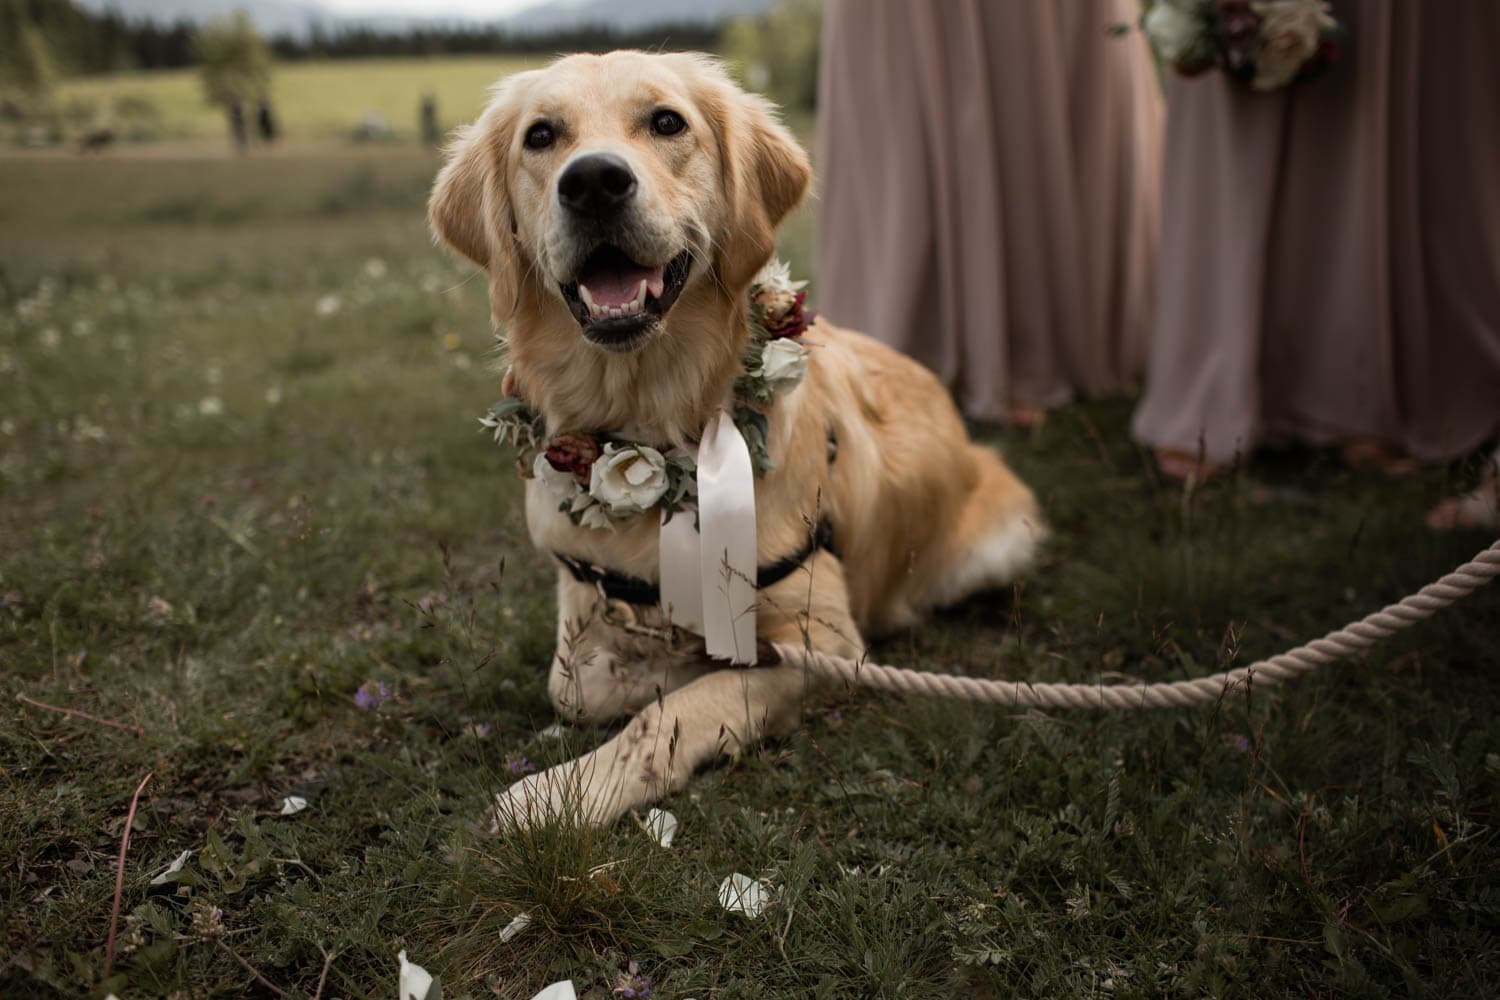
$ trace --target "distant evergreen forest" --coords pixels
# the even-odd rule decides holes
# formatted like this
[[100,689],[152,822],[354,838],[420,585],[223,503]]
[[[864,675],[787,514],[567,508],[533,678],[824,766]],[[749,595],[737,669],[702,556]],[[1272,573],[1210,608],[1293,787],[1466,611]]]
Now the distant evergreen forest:
[[[276,35],[269,40],[274,53],[283,60],[453,54],[552,53],[563,51],[599,51],[627,47],[713,48],[719,40],[719,28],[701,23],[689,23],[627,33],[596,27],[540,34],[512,33],[493,26],[467,25],[396,32],[356,26],[313,29],[307,36]],[[82,74],[190,66],[195,63],[196,26],[185,21],[170,25],[125,19],[114,13],[96,13],[82,9],[69,0],[0,0],[0,38],[17,38],[28,23],[41,32],[61,70]]]

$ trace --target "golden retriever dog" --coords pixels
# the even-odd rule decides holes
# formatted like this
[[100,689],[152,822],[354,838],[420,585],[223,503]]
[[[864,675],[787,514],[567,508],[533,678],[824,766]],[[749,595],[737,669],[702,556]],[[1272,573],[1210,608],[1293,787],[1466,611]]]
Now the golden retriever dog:
[[[456,137],[430,199],[430,221],[439,239],[468,258],[488,277],[493,321],[506,330],[511,367],[505,385],[544,418],[547,435],[582,432],[668,447],[692,444],[729,394],[748,335],[748,290],[773,254],[778,223],[804,198],[812,177],[808,158],[765,100],[737,89],[718,64],[704,55],[624,52],[572,56],[501,81],[480,118]],[[769,407],[767,443],[774,468],[756,482],[757,549],[762,568],[807,552],[796,571],[757,592],[758,639],[800,644],[852,659],[864,654],[863,636],[907,625],[924,611],[1010,581],[1033,561],[1043,530],[1033,496],[992,450],[972,444],[944,386],[920,365],[860,334],[817,319],[802,338],[810,349],[805,379]],[[606,824],[681,787],[696,768],[793,728],[814,682],[801,668],[772,663],[737,669],[706,657],[701,643],[677,641],[658,607],[612,608],[600,588],[559,567],[557,641],[548,689],[559,714],[593,723],[633,714],[626,727],[589,754],[518,781],[501,795],[496,812],[500,827],[567,815]],[[659,517],[647,513],[605,529],[576,526],[533,479],[525,497],[529,532],[539,549],[641,581],[657,581]],[[808,544],[814,524],[826,544]]]

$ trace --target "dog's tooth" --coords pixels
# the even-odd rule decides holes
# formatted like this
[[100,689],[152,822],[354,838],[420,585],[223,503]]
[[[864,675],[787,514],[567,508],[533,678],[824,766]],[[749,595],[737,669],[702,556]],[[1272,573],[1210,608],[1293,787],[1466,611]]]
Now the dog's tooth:
[[595,306],[591,293],[586,285],[580,283],[578,287],[580,298],[590,312],[594,312]]
[[635,311],[638,311],[643,308],[647,294],[647,279],[641,279],[635,298],[632,304]]

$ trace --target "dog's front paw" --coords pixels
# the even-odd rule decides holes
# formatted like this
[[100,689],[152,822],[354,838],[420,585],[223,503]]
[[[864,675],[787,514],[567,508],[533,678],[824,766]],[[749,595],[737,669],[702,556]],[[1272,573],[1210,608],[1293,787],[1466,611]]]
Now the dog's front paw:
[[552,776],[557,767],[525,777],[497,795],[491,815],[490,831],[493,836],[516,830],[531,830],[550,822],[561,821],[566,815],[565,803],[559,792],[559,785]]
[[529,776],[515,783],[497,796],[491,819],[491,834],[531,830],[550,824],[603,826],[611,823],[639,803],[626,800],[623,790],[624,783],[612,767],[613,756],[596,752]]

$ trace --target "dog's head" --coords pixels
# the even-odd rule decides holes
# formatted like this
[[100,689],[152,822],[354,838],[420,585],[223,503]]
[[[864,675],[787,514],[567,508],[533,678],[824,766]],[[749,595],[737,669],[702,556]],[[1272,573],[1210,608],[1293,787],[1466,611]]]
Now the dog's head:
[[658,340],[671,349],[673,309],[686,300],[741,301],[751,278],[773,253],[776,225],[802,199],[811,178],[806,155],[761,99],[737,89],[716,62],[702,55],[617,52],[602,56],[578,55],[503,80],[483,116],[459,135],[431,195],[430,218],[437,235],[488,273],[495,322],[511,324],[511,337],[566,337],[575,350],[629,355]]

